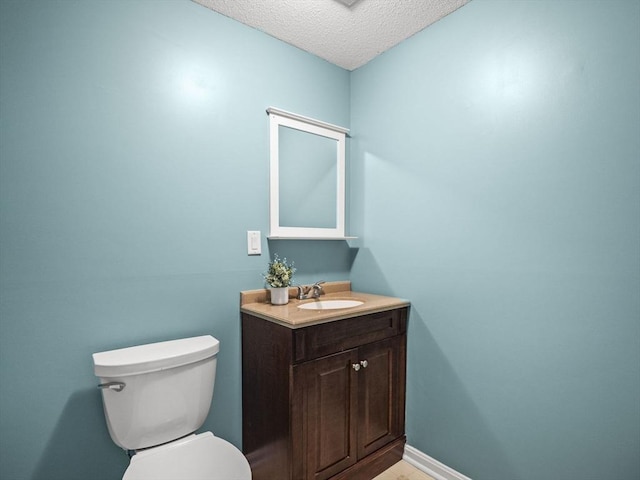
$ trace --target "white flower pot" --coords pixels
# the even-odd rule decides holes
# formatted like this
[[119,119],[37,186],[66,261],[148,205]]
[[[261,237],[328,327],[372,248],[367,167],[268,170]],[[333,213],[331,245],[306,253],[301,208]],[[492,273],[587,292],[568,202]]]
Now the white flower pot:
[[289,299],[289,287],[274,288],[270,288],[271,296],[271,304],[276,305],[284,305],[288,303]]

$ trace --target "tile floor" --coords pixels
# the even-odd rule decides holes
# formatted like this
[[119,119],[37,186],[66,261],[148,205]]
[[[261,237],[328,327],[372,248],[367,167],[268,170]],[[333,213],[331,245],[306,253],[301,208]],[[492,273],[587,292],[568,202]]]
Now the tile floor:
[[404,461],[400,461],[373,479],[374,480],[434,480],[433,478]]

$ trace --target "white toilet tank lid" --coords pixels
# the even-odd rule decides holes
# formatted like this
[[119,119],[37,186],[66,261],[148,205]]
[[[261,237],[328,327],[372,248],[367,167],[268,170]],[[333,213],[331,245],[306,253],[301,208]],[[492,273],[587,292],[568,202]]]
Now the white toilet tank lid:
[[145,450],[133,456],[130,465],[123,476],[123,480],[251,480],[251,471],[247,460],[237,448],[230,443],[215,436],[210,432],[196,434],[171,443]]
[[200,336],[135,346],[93,354],[94,368],[95,375],[99,377],[119,377],[146,373],[180,366],[199,361],[217,354],[219,350],[219,341],[210,335]]

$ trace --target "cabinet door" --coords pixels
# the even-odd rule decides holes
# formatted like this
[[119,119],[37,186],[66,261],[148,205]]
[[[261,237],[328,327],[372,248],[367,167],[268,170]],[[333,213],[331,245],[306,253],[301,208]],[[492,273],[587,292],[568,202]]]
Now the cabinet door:
[[303,406],[305,421],[303,437],[306,441],[306,462],[304,478],[308,480],[325,480],[357,462],[356,424],[358,420],[357,409],[357,389],[358,373],[352,366],[358,363],[357,349],[347,351],[309,362],[298,367],[302,369],[305,384]]
[[397,438],[403,434],[404,420],[404,369],[402,336],[389,339],[364,346],[358,350],[358,361],[362,366],[358,373],[358,458],[364,457]]

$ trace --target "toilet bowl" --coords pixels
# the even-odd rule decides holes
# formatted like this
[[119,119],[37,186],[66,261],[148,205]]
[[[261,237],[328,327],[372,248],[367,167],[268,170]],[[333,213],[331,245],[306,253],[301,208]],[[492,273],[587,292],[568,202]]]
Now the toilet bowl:
[[135,452],[122,480],[251,480],[251,471],[247,460],[235,446],[210,432],[196,433],[206,418],[210,408],[214,387],[219,341],[207,335],[137,346],[93,354],[94,372],[100,379],[105,417],[110,435],[115,443],[125,450]]
[[238,449],[230,443],[214,436],[211,432],[205,432],[159,446],[142,451],[132,457],[131,462],[124,475],[122,480],[176,480],[180,479],[197,480],[246,480],[251,479],[251,473],[248,462]]

